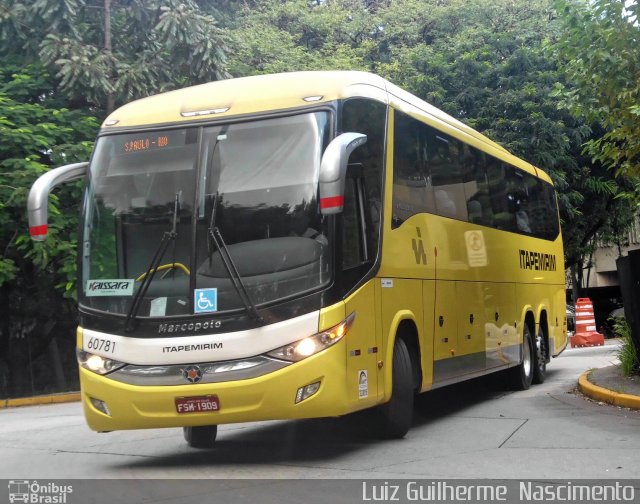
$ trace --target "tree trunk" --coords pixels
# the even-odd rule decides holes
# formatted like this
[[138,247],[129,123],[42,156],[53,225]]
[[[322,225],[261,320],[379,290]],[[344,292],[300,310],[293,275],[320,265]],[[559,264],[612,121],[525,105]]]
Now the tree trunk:
[[[104,10],[105,14],[104,27],[105,32],[104,37],[104,45],[105,51],[111,55],[113,47],[112,46],[111,12],[112,0],[104,0]],[[107,115],[111,113],[115,108],[115,95],[111,90],[107,95],[107,100],[106,107]]]
[[591,248],[587,264],[588,268],[587,272],[587,276],[586,280],[585,289],[589,289],[591,272],[593,267],[593,263],[592,263],[594,248]]
[[580,266],[579,268],[577,263],[574,263],[571,267],[571,273],[572,295],[572,302],[574,306],[576,301],[580,295],[581,291],[580,284],[581,278],[580,280],[578,271],[582,271]]
[[67,390],[67,385],[64,373],[62,360],[55,335],[50,341],[49,350],[51,366],[55,380],[55,387],[54,391],[58,392]]

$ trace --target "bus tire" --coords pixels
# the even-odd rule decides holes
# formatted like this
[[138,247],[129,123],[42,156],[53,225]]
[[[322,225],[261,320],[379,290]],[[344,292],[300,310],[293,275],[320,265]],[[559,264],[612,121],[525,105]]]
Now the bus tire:
[[535,345],[535,351],[533,355],[534,359],[533,366],[533,384],[540,384],[545,381],[546,373],[546,362],[547,352],[546,343],[542,327],[539,327],[536,338]]
[[534,357],[534,350],[530,327],[525,322],[523,332],[523,346],[522,344],[523,355],[522,362],[516,367],[511,370],[512,376],[512,386],[517,390],[526,390],[530,388],[533,379]]
[[413,416],[414,393],[413,386],[413,372],[411,359],[406,344],[401,338],[397,338],[394,345],[392,365],[392,395],[390,400],[377,408],[377,420],[376,431],[383,439],[398,439],[403,438],[411,427]]
[[217,425],[212,425],[208,426],[188,427],[183,427],[184,438],[188,445],[193,448],[206,449],[213,448],[217,435]]

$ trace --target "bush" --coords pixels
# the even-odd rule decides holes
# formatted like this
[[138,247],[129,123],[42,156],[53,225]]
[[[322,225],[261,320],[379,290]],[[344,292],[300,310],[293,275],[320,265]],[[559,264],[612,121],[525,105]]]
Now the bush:
[[625,319],[618,318],[612,319],[615,333],[620,336],[622,343],[617,353],[622,371],[625,376],[629,376],[633,374],[638,374],[640,367],[637,358],[637,353],[631,334],[631,329]]

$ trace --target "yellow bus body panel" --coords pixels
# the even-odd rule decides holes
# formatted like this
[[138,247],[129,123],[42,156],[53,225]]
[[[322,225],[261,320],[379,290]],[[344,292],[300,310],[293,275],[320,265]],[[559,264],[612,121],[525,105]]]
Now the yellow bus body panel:
[[[119,382],[80,368],[81,392],[84,412],[90,428],[97,431],[208,425],[278,419],[310,418],[341,415],[349,411],[348,402],[345,356],[346,341],[344,339],[333,347],[283,369],[260,377],[244,380],[207,384],[189,384],[174,386],[137,386]],[[207,396],[216,394],[220,402],[220,411],[212,413],[207,412],[182,414],[177,413],[175,399],[181,397]],[[295,405],[296,392],[298,388],[321,380],[321,387],[316,394]],[[91,398],[104,401],[112,416],[101,413],[91,403]]]
[[[422,378],[421,390],[462,380],[468,377],[520,364],[525,319],[529,313],[535,319],[535,332],[545,316],[551,355],[557,355],[566,345],[563,251],[561,235],[552,241],[544,240],[426,213],[411,216],[397,228],[392,228],[393,170],[387,170],[386,179],[384,237],[381,266],[378,275],[387,287],[381,289],[382,330],[386,341],[386,360],[390,362],[399,313],[414,320],[419,338]],[[395,102],[392,96],[388,130],[387,167],[393,166],[394,104],[425,123],[447,130],[432,117],[408,103]],[[555,262],[554,270],[526,266],[521,259],[522,251],[551,255]],[[522,161],[514,162],[512,156],[485,144],[481,149],[549,180],[547,175]],[[385,397],[389,398],[391,377],[389,368],[385,376]]]
[[354,93],[353,88],[369,87],[385,90],[385,82],[383,78],[365,72],[345,71],[328,71],[324,72],[296,72],[268,75],[261,75],[216,81],[160,94],[134,101],[121,107],[108,116],[103,123],[103,128],[116,121],[116,128],[181,123],[257,114],[265,112],[283,111],[312,106],[347,97]]

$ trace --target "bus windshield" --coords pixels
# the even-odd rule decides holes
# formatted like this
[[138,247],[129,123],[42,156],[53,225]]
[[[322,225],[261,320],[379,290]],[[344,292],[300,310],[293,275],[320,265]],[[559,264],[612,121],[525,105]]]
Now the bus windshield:
[[241,123],[104,136],[99,139],[90,168],[90,177],[84,213],[82,256],[81,305],[126,316],[146,277],[148,285],[142,292],[134,313],[141,318],[221,312],[246,309],[237,284],[247,291],[251,304],[258,306],[305,293],[326,285],[330,279],[328,235],[320,214],[317,200],[318,180],[321,154],[328,140],[329,116],[326,111]]

